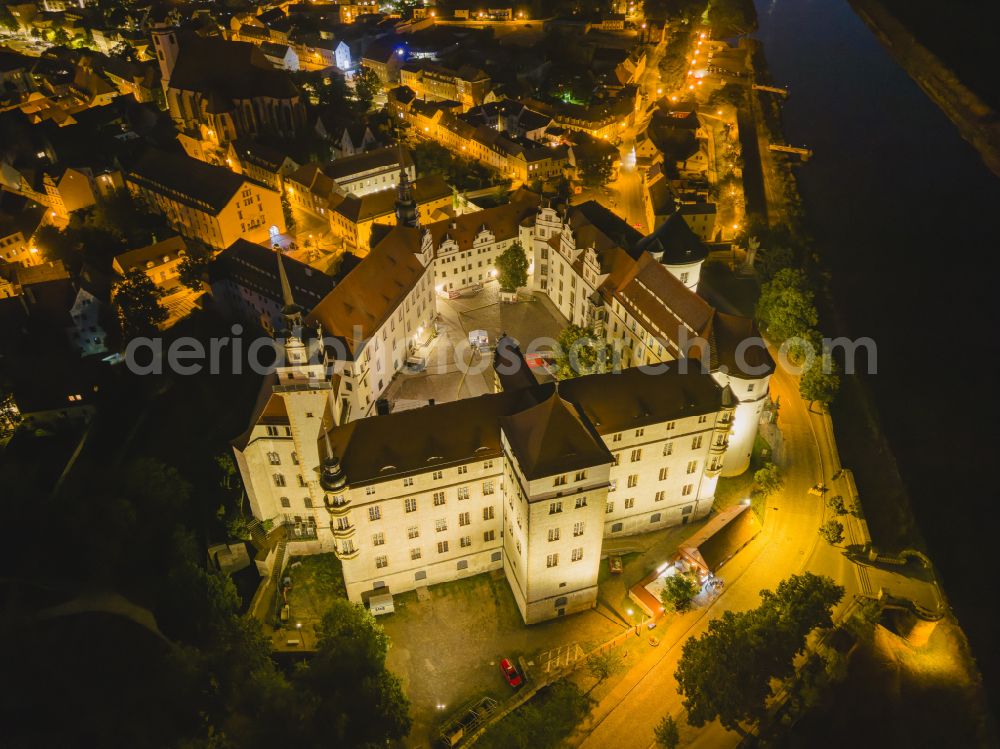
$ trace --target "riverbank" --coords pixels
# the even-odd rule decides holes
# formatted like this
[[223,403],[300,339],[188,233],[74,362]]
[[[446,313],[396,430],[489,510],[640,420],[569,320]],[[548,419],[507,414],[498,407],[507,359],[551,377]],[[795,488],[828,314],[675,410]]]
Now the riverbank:
[[[849,0],[850,4],[902,69],[907,73],[954,124],[963,138],[975,147],[986,165],[995,174],[1000,176],[1000,113],[962,81],[945,62],[917,40],[913,33],[879,0]],[[995,68],[991,49],[987,56],[987,66]],[[976,18],[970,18],[969,23],[976,23]]]
[[[832,411],[843,464],[854,469],[864,510],[876,546],[888,551],[909,547],[927,550],[910,495],[887,435],[883,431],[875,392],[867,378],[846,376]],[[805,262],[817,286],[822,330],[829,335],[858,337],[859,283],[862,277],[866,283],[866,310],[874,307],[876,298],[891,298],[894,282],[888,274],[881,277],[886,287],[875,290],[869,274],[880,266],[872,256],[847,255],[857,249],[842,246],[830,230],[831,204],[816,204],[817,191],[802,196],[798,177],[786,161],[781,161],[791,178],[775,179],[768,187],[768,217],[771,226],[782,222],[771,215],[771,192],[778,187],[777,206],[794,235],[807,247]],[[947,620],[961,665],[964,695],[975,694],[977,699],[958,699],[966,709],[954,712],[949,718],[977,735],[993,735],[993,726],[984,707],[986,698],[978,668],[964,633],[953,616]],[[855,164],[826,162],[823,168],[840,179],[825,186],[849,191],[867,182],[883,182],[881,190],[891,189],[888,182],[894,175],[876,173],[859,174]],[[752,95],[761,114],[759,127],[779,142],[787,142],[781,104]],[[852,146],[861,154],[885,147],[885,133],[867,133],[859,126]],[[841,216],[866,227],[872,216],[861,217],[845,209],[850,194],[829,190],[821,197],[839,207]],[[823,117],[831,104],[830,92],[810,92],[809,123]],[[807,729],[796,736],[823,746],[822,733]],[[908,338],[904,330],[875,325],[877,334],[893,329],[893,337]],[[758,77],[767,71],[764,49],[759,54]],[[875,703],[888,696],[866,690],[868,699]],[[770,155],[762,138],[761,158],[765,166]],[[957,471],[959,463],[938,466],[941,471]],[[897,351],[902,341],[879,341]],[[911,274],[923,272],[911,264],[908,269]],[[802,60],[802,65],[816,64],[816,60]],[[923,423],[924,428],[933,430],[932,421]],[[875,209],[878,203],[870,203],[864,208]],[[813,248],[812,233],[819,238]],[[759,84],[772,81],[757,77]],[[864,119],[863,110],[853,116]],[[812,163],[798,169],[811,170]],[[766,165],[762,173],[768,183]],[[792,96],[800,96],[797,86]],[[905,372],[916,376],[916,369]],[[910,707],[920,710],[915,701]]]

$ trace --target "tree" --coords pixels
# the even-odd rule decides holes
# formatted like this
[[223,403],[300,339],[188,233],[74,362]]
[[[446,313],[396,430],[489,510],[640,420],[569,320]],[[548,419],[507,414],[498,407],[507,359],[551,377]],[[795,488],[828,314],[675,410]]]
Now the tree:
[[282,192],[280,199],[283,216],[286,226],[286,233],[292,234],[296,223],[292,207],[286,193]]
[[677,723],[672,716],[668,715],[663,717],[654,729],[654,738],[657,744],[664,749],[676,749],[680,741],[679,731]]
[[496,263],[499,283],[501,290],[507,292],[513,292],[526,285],[528,272],[528,261],[523,247],[519,241],[514,241],[497,259]]
[[210,256],[206,252],[196,250],[192,247],[191,251],[182,259],[178,266],[179,279],[181,283],[192,291],[197,293],[203,290],[204,282],[211,260]]
[[666,577],[661,594],[661,601],[667,610],[683,613],[689,610],[699,590],[699,586],[692,576],[679,573]]
[[772,495],[782,487],[783,483],[783,478],[777,465],[770,463],[755,472],[753,480],[753,486],[752,490],[753,494],[765,498]]
[[776,273],[773,279],[762,286],[756,309],[756,317],[761,327],[771,340],[780,344],[794,337],[808,335],[818,323],[818,315],[814,303],[814,296],[804,272],[796,269],[784,268]]
[[621,654],[617,650],[611,649],[606,650],[599,650],[592,653],[586,658],[586,665],[589,673],[599,683],[618,672],[624,665]]
[[607,372],[617,364],[615,353],[608,343],[597,336],[592,329],[571,324],[562,331],[557,340],[558,345],[555,354],[555,363],[558,377],[562,379],[596,373]]
[[356,75],[354,80],[355,88],[355,95],[363,112],[367,111],[371,106],[375,98],[382,90],[383,86],[376,72],[368,67],[362,66]]
[[801,397],[811,403],[818,402],[825,406],[832,402],[838,392],[841,382],[836,363],[828,352],[824,352],[822,355],[814,357],[810,366],[802,373],[799,384],[799,390]]
[[[293,737],[297,734],[328,746],[360,747],[381,745],[404,738],[410,730],[409,704],[397,677],[386,669],[385,663],[389,642],[383,629],[363,607],[343,599],[336,599],[317,627],[317,653],[310,663],[295,675],[294,680],[301,695],[301,707],[298,715],[288,717],[287,729]],[[295,745],[294,739],[285,745]]]
[[135,268],[128,272],[121,281],[117,282],[113,289],[113,298],[117,311],[123,337],[127,341],[139,336],[151,336],[156,333],[158,325],[166,321],[168,317],[168,311],[161,306],[159,301],[164,295],[163,290],[156,286],[141,268]]
[[848,511],[847,510],[844,499],[842,495],[834,495],[827,498],[827,506],[838,516],[846,515]]
[[761,603],[757,608],[741,612],[727,611],[719,618],[712,621],[704,634],[685,642],[675,676],[691,726],[700,726],[717,718],[725,728],[747,735],[742,723],[757,724],[764,715],[773,679],[785,680],[794,674],[794,658],[804,650],[807,636],[815,628],[832,626],[832,609],[843,597],[844,589],[828,578],[806,573],[783,580],[774,591],[761,591]]
[[716,36],[745,35],[755,30],[757,23],[756,13],[752,0],[710,0],[707,12],[708,20]]
[[844,526],[839,520],[831,519],[823,524],[819,529],[819,533],[826,541],[832,545],[838,545],[844,541]]

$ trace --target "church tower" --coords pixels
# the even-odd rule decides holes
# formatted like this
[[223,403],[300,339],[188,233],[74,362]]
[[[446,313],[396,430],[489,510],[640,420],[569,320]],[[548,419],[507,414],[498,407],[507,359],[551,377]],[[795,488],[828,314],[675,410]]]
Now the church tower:
[[282,319],[282,330],[277,334],[283,341],[286,367],[304,367],[308,362],[308,354],[304,339],[303,326],[303,308],[295,303],[292,292],[290,283],[282,261],[282,253],[280,249],[276,251],[278,271],[282,294],[283,306],[281,311]]
[[165,25],[157,25],[152,28],[151,33],[158,63],[160,68],[162,83],[164,91],[168,89],[170,79],[178,58],[179,50],[176,29]]
[[398,187],[397,199],[395,204],[396,210],[397,226],[419,227],[419,216],[416,202],[413,195],[413,191],[407,174],[402,141],[400,139],[399,146],[400,180]]

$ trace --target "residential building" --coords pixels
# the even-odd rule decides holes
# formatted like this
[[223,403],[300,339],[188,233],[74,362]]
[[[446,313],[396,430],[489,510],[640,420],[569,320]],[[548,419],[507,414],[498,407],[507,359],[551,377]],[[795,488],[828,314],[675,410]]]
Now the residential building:
[[182,236],[174,236],[141,248],[133,249],[115,256],[111,266],[118,275],[123,277],[133,270],[138,269],[142,270],[156,286],[164,290],[172,289],[178,285],[179,269],[180,264],[187,255],[188,247]]
[[214,166],[185,156],[150,150],[130,169],[126,177],[126,185],[132,195],[143,202],[152,210],[162,213],[174,229],[186,237],[198,240],[217,249],[228,247],[240,238],[256,242],[267,241],[269,237],[286,230],[279,194],[225,168]]

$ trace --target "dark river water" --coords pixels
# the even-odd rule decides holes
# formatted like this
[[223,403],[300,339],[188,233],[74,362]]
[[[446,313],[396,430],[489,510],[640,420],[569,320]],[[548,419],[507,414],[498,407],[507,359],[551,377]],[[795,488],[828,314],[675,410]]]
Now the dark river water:
[[897,457],[921,529],[955,611],[972,644],[993,697],[1000,684],[994,634],[1000,581],[995,573],[1000,545],[998,415],[1000,350],[993,256],[1000,245],[1000,183],[939,109],[902,70],[844,0],[757,0],[761,39],[774,81],[792,89],[783,111],[785,132],[790,143],[808,145],[816,156],[797,173],[810,224],[834,277],[835,297],[851,336],[872,336],[878,344],[878,373],[869,379],[885,431]]

